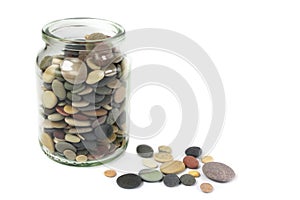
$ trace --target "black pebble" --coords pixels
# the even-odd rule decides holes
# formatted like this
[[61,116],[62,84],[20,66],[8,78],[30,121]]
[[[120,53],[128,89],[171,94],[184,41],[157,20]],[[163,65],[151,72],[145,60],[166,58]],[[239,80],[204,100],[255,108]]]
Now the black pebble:
[[194,185],[196,182],[196,181],[195,177],[189,174],[185,174],[181,176],[180,179],[180,180],[183,185],[190,186]]
[[117,183],[119,186],[120,187],[126,189],[132,189],[136,188],[140,186],[142,182],[142,180],[139,175],[133,174],[125,174],[117,178]]
[[149,158],[153,156],[153,152],[154,152],[152,147],[142,144],[144,145],[141,145],[137,146],[136,151],[138,154],[140,156],[144,158]]
[[198,158],[202,153],[202,149],[200,147],[192,146],[194,147],[189,147],[189,148],[185,150],[185,154],[189,156],[192,156]]
[[165,176],[164,177],[163,181],[166,186],[169,187],[174,187],[180,184],[180,180],[178,176],[175,174],[169,174]]

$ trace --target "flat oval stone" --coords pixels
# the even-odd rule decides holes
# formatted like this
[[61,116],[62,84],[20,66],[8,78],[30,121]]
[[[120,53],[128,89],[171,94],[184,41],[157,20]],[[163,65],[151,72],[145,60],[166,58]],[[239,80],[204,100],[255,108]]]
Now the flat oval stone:
[[64,111],[64,107],[60,106],[57,106],[55,109],[57,112],[64,116],[69,116],[69,114]]
[[172,151],[171,147],[163,145],[161,146],[159,146],[158,149],[159,152],[171,153]]
[[87,59],[86,58],[86,63],[89,68],[93,70],[98,70],[102,67],[99,65],[95,64],[95,62],[94,62],[92,57],[91,57]]
[[65,140],[72,143],[79,143],[81,141],[80,138],[75,135],[71,134],[66,134],[65,136]]
[[94,84],[98,82],[104,78],[104,71],[100,70],[95,70],[91,72],[90,72],[87,77],[86,83],[92,85],[90,84]]
[[44,128],[49,129],[54,128],[61,129],[66,127],[67,125],[66,123],[62,121],[58,122],[53,122],[47,119],[45,121],[44,119],[43,126]]
[[80,120],[85,120],[83,121],[88,120],[91,119],[89,117],[82,114],[74,114],[71,116],[75,119]]
[[52,91],[45,91],[42,96],[42,103],[45,108],[50,109],[54,108],[58,101],[56,96],[55,95]]
[[78,84],[80,85],[76,84],[78,85],[74,85],[73,89],[70,91],[72,94],[76,94],[84,90],[86,86],[85,84]]
[[138,155],[144,158],[149,158],[153,156],[153,148],[148,145],[143,144],[138,146],[137,145],[136,151]]
[[214,160],[212,156],[204,156],[204,158],[203,156],[201,160],[202,162],[203,163],[213,162]]
[[76,120],[70,117],[66,117],[65,120],[65,122],[71,126],[73,126],[78,127],[76,126],[82,127],[86,127],[91,125],[91,122],[89,121],[82,121]]
[[55,79],[57,71],[59,67],[59,65],[53,64],[47,68],[44,72],[42,76],[43,81],[47,83],[53,83],[51,82]]
[[50,134],[44,133],[43,132],[40,136],[40,141],[42,145],[46,147],[49,151],[50,153],[54,153],[54,144],[52,138],[48,135]]
[[48,115],[48,119],[51,121],[56,121],[54,122],[60,121],[64,119],[64,116],[58,113],[56,113]]
[[228,166],[222,163],[216,162],[208,162],[207,164],[206,162],[202,168],[203,173],[210,179],[214,181],[223,183],[231,181],[235,176],[235,172]]
[[88,159],[89,158],[85,155],[77,155],[79,156],[75,156],[77,157],[75,158],[77,162],[81,162],[79,163],[86,162]]
[[126,88],[122,86],[116,90],[114,96],[114,101],[117,103],[121,103],[125,98],[126,92]]
[[65,113],[70,114],[75,114],[79,112],[77,109],[69,105],[65,105],[63,109],[65,112]]
[[77,102],[72,102],[72,106],[75,107],[85,107],[89,105],[90,103],[86,101],[81,101]]
[[152,168],[157,168],[158,166],[158,164],[151,158],[146,158],[142,160],[142,162],[145,167]]
[[129,69],[130,63],[128,59],[124,57],[124,59],[122,60],[120,65],[121,69],[120,78],[122,79],[126,79],[128,77],[129,73]]
[[197,169],[199,166],[199,162],[195,157],[191,156],[185,156],[183,160],[183,162],[187,168],[193,169]]
[[93,129],[89,127],[86,127],[82,128],[70,128],[68,131],[69,134],[79,134],[91,132]]
[[183,162],[175,160],[176,161],[172,161],[164,163],[160,166],[160,168],[161,172],[165,174],[177,174],[183,172],[185,169],[185,164]]
[[81,113],[87,116],[91,116],[92,117],[97,116],[97,117],[106,115],[108,113],[107,110],[103,109],[97,109],[99,110],[91,111],[84,111]]
[[75,152],[76,152],[76,148],[71,144],[67,142],[59,142],[55,144],[55,148],[58,152],[62,153],[66,150],[69,149],[67,150],[71,150]]
[[68,149],[63,152],[63,153],[65,157],[69,160],[74,161],[76,157],[76,153],[73,151]]
[[196,179],[196,177],[200,177],[201,175],[199,171],[193,170],[191,171],[190,171],[187,173],[195,177]]
[[104,86],[105,87],[100,87],[96,88],[96,93],[102,95],[107,95],[111,94],[113,90],[109,88]]
[[108,87],[112,89],[116,89],[120,87],[121,87],[122,84],[120,80],[116,79],[112,81],[107,84],[107,88]]
[[197,158],[198,157],[202,154],[202,149],[200,147],[192,146],[194,147],[189,147],[189,148],[185,150],[185,154],[188,156],[192,156]]
[[113,63],[109,65],[105,70],[105,76],[109,77],[113,76],[117,74],[117,68],[116,67]]
[[92,87],[88,86],[86,86],[86,88],[77,94],[80,95],[85,95],[91,93],[94,89]]
[[64,87],[63,83],[58,80],[54,79],[56,80],[53,80],[52,85],[52,89],[54,93],[60,100],[64,100],[66,97],[66,91]]
[[76,94],[74,94],[71,92],[67,92],[67,96],[66,94],[67,99],[68,99],[73,102],[77,102],[82,100],[82,97]]
[[107,122],[107,123],[111,125],[115,123],[118,118],[120,114],[120,112],[118,108],[114,108],[108,113]]
[[160,171],[152,169],[142,169],[138,174],[142,179],[143,180],[147,182],[158,182],[162,180],[163,179],[163,175]]
[[142,181],[141,177],[135,174],[128,173],[130,174],[125,174],[117,178],[117,183],[119,187],[126,189],[133,189],[139,187],[141,185]]
[[165,176],[164,177],[163,181],[166,186],[169,187],[174,187],[179,185],[180,184],[180,180],[178,176],[175,174],[168,174]]
[[104,173],[104,174],[106,177],[110,177],[111,178],[116,176],[117,174],[115,170],[106,170]]
[[44,71],[44,70],[52,64],[52,57],[50,56],[45,56],[41,61],[39,65],[40,69]]
[[97,103],[102,101],[105,97],[104,95],[99,95],[94,93],[90,93],[81,97],[86,101],[92,103],[94,103],[98,102]]
[[205,193],[211,193],[212,192],[214,188],[213,187],[210,183],[202,183],[200,186],[201,191]]
[[154,159],[158,162],[164,163],[165,162],[169,162],[173,160],[173,156],[169,153],[161,152],[154,154]]
[[77,58],[65,58],[65,59],[61,65],[61,67],[60,65],[62,75],[66,81],[67,81],[72,84],[79,84],[85,82],[87,77],[87,68],[84,62]]
[[181,183],[186,186],[191,186],[195,184],[196,182],[196,181],[195,177],[189,174],[185,174],[181,176],[180,179]]

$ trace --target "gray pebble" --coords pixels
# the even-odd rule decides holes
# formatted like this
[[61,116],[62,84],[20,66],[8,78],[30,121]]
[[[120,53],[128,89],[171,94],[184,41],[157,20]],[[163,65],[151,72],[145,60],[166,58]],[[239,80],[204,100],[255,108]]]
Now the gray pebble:
[[66,150],[71,150],[75,152],[76,152],[76,148],[71,144],[66,142],[59,142],[55,144],[55,148],[58,152],[62,153]]
[[207,164],[206,162],[202,168],[203,173],[210,179],[215,181],[223,183],[231,181],[235,176],[235,172],[228,166],[222,163],[216,162],[208,162]]
[[180,179],[180,180],[183,185],[190,186],[194,185],[196,182],[196,181],[195,177],[189,174],[185,174],[181,176]]
[[152,147],[151,147],[147,145],[144,144],[137,146],[136,151],[138,155],[144,158],[149,158],[153,156],[153,152],[154,152]]
[[163,180],[164,184],[168,187],[174,187],[179,185],[180,184],[180,180],[178,176],[175,174],[168,174],[166,175],[165,175]]

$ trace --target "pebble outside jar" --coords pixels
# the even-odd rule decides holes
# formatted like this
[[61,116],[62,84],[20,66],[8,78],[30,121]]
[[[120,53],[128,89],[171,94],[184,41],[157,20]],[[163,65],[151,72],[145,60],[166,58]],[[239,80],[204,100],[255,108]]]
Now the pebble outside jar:
[[125,37],[125,30],[118,24],[107,20],[90,18],[71,18],[51,22],[42,28],[42,37],[46,44],[37,57],[38,97],[40,111],[39,142],[42,149],[49,158],[60,163],[73,166],[90,166],[102,164],[113,160],[124,152],[128,143],[128,111],[127,106],[129,71],[129,64],[128,60],[122,51]]

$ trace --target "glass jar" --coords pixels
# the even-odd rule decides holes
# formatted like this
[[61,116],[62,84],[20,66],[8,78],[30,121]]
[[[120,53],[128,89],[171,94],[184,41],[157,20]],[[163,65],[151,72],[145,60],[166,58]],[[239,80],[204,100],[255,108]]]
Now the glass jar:
[[46,44],[44,49],[37,56],[37,68],[40,114],[39,141],[42,149],[48,157],[60,163],[75,166],[89,166],[102,164],[115,158],[125,151],[128,141],[127,110],[128,78],[129,66],[128,61],[122,51],[122,46],[125,36],[125,31],[119,24],[106,20],[90,18],[74,18],[55,21],[48,24],[42,29],[42,36]]

